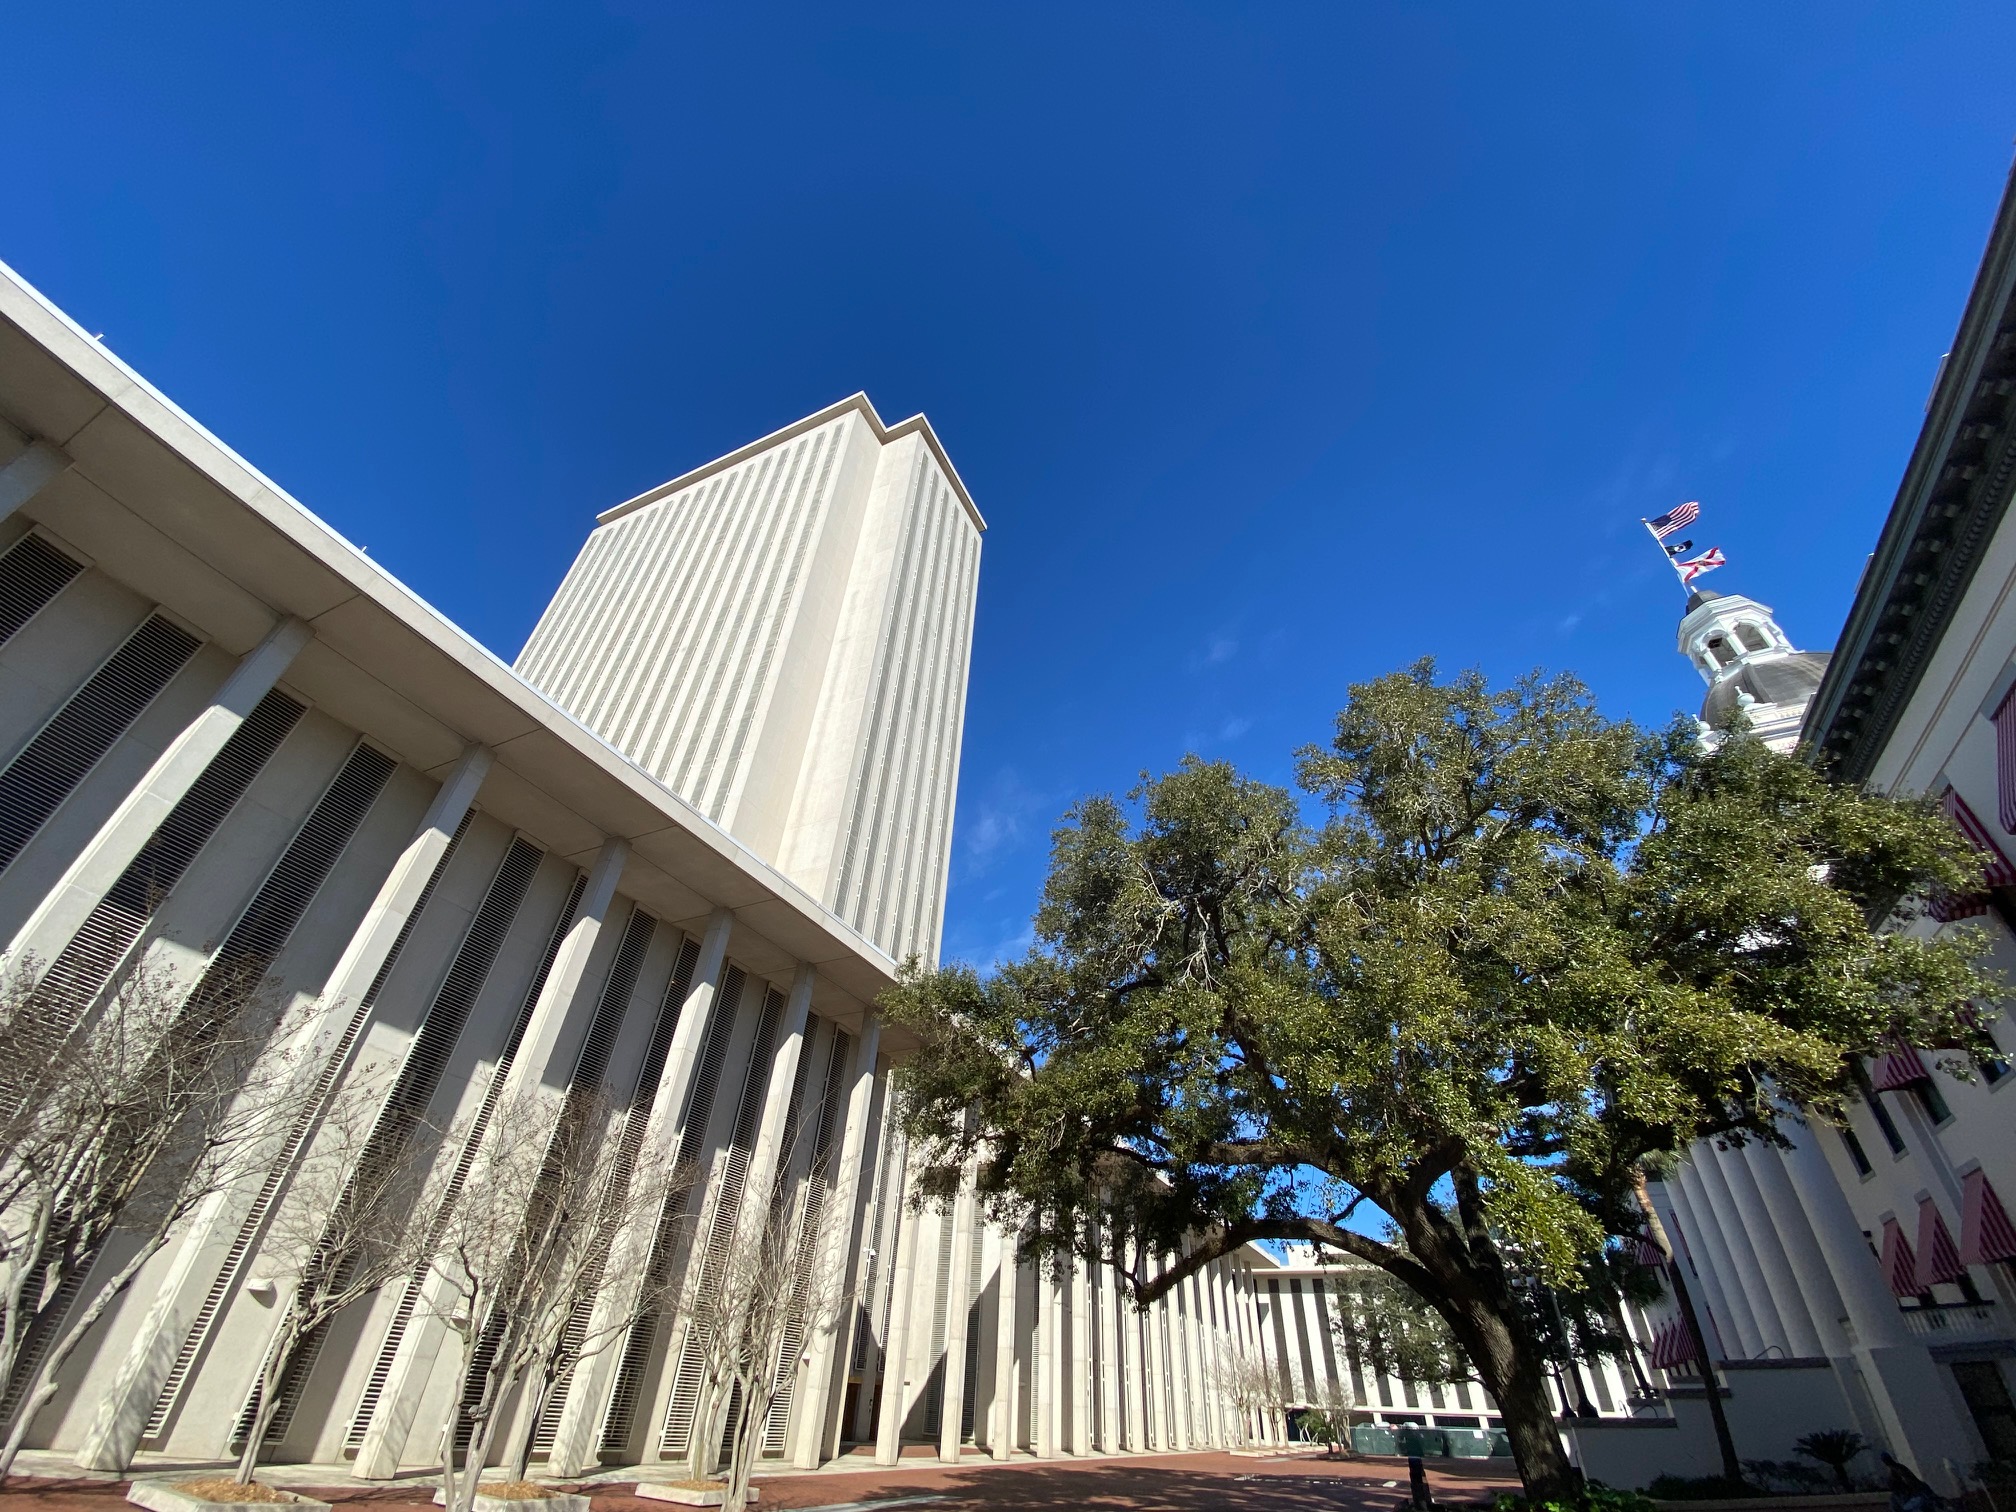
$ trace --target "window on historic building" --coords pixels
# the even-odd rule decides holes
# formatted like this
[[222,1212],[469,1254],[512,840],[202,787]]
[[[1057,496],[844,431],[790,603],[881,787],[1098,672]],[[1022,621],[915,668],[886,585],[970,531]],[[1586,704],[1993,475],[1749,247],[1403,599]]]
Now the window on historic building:
[[1990,1458],[2003,1460],[2016,1458],[2016,1407],[1997,1361],[1991,1360],[1953,1362],[1950,1367]]
[[1906,1151],[1906,1146],[1894,1121],[1871,1083],[1866,1069],[1858,1062],[1853,1066],[1852,1075],[1862,1096],[1862,1101],[1871,1114],[1893,1155],[1902,1156]]
[[1929,1077],[1912,1084],[1909,1090],[1935,1125],[1944,1124],[1953,1117],[1952,1111],[1933,1080]]
[[1873,1175],[1873,1167],[1861,1143],[1852,1130],[1844,1124],[1838,1130],[1841,1140],[1860,1176],[1867,1177]]
[[2016,687],[2012,687],[1997,708],[1993,716],[1997,747],[1997,809],[2001,827],[2006,831],[2016,833]]
[[1747,650],[1758,651],[1767,649],[1769,645],[1768,639],[1757,626],[1746,622],[1736,626],[1736,634],[1739,641]]

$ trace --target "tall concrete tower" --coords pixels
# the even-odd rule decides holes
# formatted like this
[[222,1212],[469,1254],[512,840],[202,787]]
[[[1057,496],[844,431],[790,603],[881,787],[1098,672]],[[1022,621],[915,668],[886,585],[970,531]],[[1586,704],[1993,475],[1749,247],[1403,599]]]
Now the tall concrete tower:
[[1773,617],[1771,608],[1750,598],[1697,589],[1690,594],[1678,631],[1678,650],[1691,661],[1708,685],[1699,718],[1711,730],[1721,727],[1733,712],[1742,711],[1756,734],[1775,751],[1789,752],[1797,745],[1805,712],[1825,673],[1829,654],[1797,650]]
[[521,652],[515,668],[556,703],[804,888],[892,956],[938,957],[983,520],[924,417],[887,427],[860,393],[605,512]]

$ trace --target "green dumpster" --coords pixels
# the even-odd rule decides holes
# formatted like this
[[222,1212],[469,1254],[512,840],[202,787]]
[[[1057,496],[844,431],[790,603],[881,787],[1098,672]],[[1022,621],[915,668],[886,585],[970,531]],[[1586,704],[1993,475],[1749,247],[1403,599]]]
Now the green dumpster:
[[1449,1452],[1448,1431],[1410,1425],[1400,1429],[1396,1435],[1396,1452],[1403,1456],[1446,1457]]
[[1395,1453],[1396,1437],[1392,1428],[1376,1424],[1359,1424],[1350,1429],[1351,1445],[1355,1453],[1377,1455],[1391,1455]]
[[1448,1439],[1450,1453],[1453,1457],[1469,1459],[1481,1459],[1489,1457],[1492,1451],[1492,1436],[1480,1430],[1470,1429],[1450,1429],[1444,1431]]

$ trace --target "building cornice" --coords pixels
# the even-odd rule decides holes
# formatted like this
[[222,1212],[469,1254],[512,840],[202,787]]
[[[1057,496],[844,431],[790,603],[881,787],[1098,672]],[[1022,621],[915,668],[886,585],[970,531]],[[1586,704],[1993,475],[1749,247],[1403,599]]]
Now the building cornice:
[[2016,483],[2016,174],[2011,174],[1952,348],[1936,382],[1923,427],[1825,676],[1808,712],[1804,732],[1815,758],[1848,781],[1866,781],[1909,703],[2010,503]]
[[976,529],[984,534],[987,525],[926,417],[920,413],[891,426],[883,422],[865,392],[858,392],[701,466],[691,470],[598,514],[597,525],[605,524],[683,490],[746,459],[851,412],[857,412],[867,421],[878,441],[885,444],[913,433],[921,436],[947,478]]

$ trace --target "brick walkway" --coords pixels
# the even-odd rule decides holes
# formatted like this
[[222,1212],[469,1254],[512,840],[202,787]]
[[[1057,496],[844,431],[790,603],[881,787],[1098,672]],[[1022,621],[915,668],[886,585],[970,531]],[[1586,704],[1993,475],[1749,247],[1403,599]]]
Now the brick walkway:
[[[1027,1512],[1073,1512],[1084,1507],[1117,1512],[1335,1512],[1393,1512],[1406,1490],[1405,1460],[1324,1461],[1319,1457],[1252,1458],[1219,1453],[1099,1459],[1081,1463],[1022,1461],[1001,1465],[978,1461],[957,1466],[930,1464],[758,1478],[762,1506],[795,1510],[932,1496],[913,1505],[935,1512],[973,1512],[1002,1507]],[[15,1477],[7,1481],[0,1512],[113,1512],[124,1507],[124,1483]],[[356,1512],[431,1512],[432,1479],[379,1487],[350,1484],[311,1489],[295,1473],[285,1475],[287,1485]],[[1430,1470],[1430,1482],[1441,1502],[1474,1507],[1517,1484],[1502,1468],[1443,1462]],[[667,1503],[640,1501],[621,1483],[590,1485],[595,1512],[667,1512]]]

